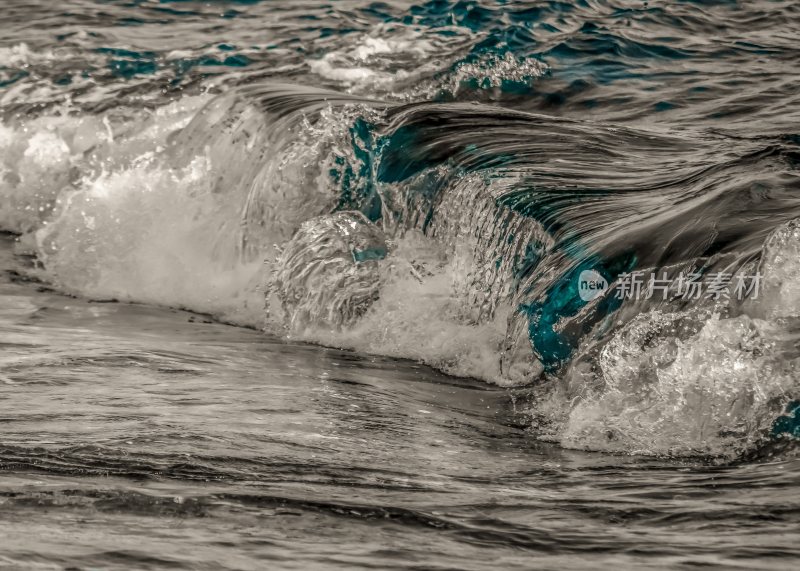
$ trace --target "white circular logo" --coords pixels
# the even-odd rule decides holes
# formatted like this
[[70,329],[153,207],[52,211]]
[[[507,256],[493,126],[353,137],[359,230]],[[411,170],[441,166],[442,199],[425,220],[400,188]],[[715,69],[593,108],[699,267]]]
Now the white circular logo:
[[588,302],[593,300],[602,295],[608,287],[608,281],[600,274],[593,270],[585,270],[580,273],[578,280],[578,291],[582,300]]

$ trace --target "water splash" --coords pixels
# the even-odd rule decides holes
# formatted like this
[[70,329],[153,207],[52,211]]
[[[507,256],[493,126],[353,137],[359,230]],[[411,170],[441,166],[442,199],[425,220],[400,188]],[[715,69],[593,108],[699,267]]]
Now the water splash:
[[278,298],[268,306],[284,312],[282,320],[289,330],[296,331],[311,327],[327,327],[339,329],[351,324],[366,311],[378,296],[380,281],[378,262],[387,256],[387,244],[382,232],[361,213],[345,211],[312,219],[303,223],[291,240],[284,244],[274,266],[274,272],[267,297],[269,302],[272,294]]
[[[792,434],[792,430],[774,430],[774,424],[784,411],[789,411],[800,389],[800,353],[798,349],[797,290],[789,285],[800,277],[800,265],[792,254],[799,247],[796,219],[777,228],[766,241],[758,270],[764,277],[762,291],[742,302],[733,298],[727,307],[696,307],[670,314],[658,309],[639,314],[619,328],[598,351],[597,347],[586,348],[586,358],[572,365],[555,393],[557,402],[572,404],[553,436],[563,445],[578,448],[665,455],[705,455],[732,458],[760,447],[779,434]],[[546,405],[551,412],[559,406],[553,400]]]

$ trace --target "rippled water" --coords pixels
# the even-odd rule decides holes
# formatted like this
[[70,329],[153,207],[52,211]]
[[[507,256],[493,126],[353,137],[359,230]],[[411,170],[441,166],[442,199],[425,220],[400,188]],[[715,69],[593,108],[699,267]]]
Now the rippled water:
[[[475,381],[448,377],[417,364],[285,342],[249,330],[223,325],[191,313],[126,304],[93,303],[60,295],[7,273],[1,284],[3,438],[0,444],[1,564],[9,568],[340,568],[365,567],[482,569],[491,564],[511,569],[548,568],[582,569],[588,564],[651,568],[707,566],[785,568],[797,554],[797,460],[727,466],[669,462],[568,451],[536,440],[523,408],[527,390],[504,390]],[[13,267],[5,240],[2,263]]]
[[[798,466],[800,367],[800,8],[793,2],[462,1],[384,2],[74,0],[58,3],[9,0],[0,17],[0,231],[0,397],[5,405],[0,440],[0,566],[11,568],[504,568],[789,568],[800,555]],[[612,289],[588,302],[578,294],[578,275],[591,269],[614,286],[622,273],[762,276],[759,295],[748,297],[617,300]]]

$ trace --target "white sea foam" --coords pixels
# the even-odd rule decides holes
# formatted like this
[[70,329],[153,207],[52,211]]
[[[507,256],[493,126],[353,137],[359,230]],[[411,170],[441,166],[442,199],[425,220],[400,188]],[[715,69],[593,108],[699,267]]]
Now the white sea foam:
[[55,57],[53,51],[49,50],[36,51],[31,49],[26,43],[21,43],[10,46],[0,47],[0,67],[11,67],[13,68],[26,67],[32,64],[50,61]]
[[764,275],[761,291],[738,308],[735,302],[722,314],[701,309],[669,314],[659,310],[641,313],[615,333],[596,358],[573,364],[564,380],[570,389],[554,393],[554,400],[544,406],[551,414],[568,402],[571,406],[555,437],[564,447],[662,455],[704,455],[734,457],[764,442],[775,419],[800,392],[800,356],[796,349],[797,306],[800,301],[800,290],[795,286],[800,275],[798,220],[776,228],[765,244],[759,271]]
[[226,243],[214,230],[214,216],[226,210],[208,190],[208,178],[212,171],[208,157],[199,156],[184,168],[172,170],[160,167],[155,159],[145,158],[119,171],[104,173],[83,183],[80,189],[65,197],[52,222],[37,232],[36,238],[40,254],[50,277],[66,289],[93,297],[112,298],[190,308],[248,322],[263,304],[257,291],[261,266],[259,262],[242,263],[237,260],[235,244]]
[[398,84],[436,72],[449,63],[452,58],[447,57],[440,61],[431,61],[430,55],[434,53],[448,54],[450,43],[463,40],[432,34],[427,29],[397,24],[381,24],[370,32],[354,39],[350,36],[344,45],[334,47],[322,56],[308,59],[306,63],[315,74],[338,83],[350,91],[360,93],[379,93],[392,96],[394,89]]
[[54,208],[57,197],[64,188],[69,186],[71,170],[76,160],[65,138],[69,136],[64,127],[72,122],[62,116],[36,119],[23,127],[0,126],[0,195],[4,199],[0,203],[0,226],[7,230],[18,232],[26,232],[38,227]]
[[546,73],[548,69],[547,65],[535,58],[520,58],[515,56],[510,51],[501,56],[492,53],[483,55],[475,61],[458,64],[443,87],[454,94],[458,94],[466,86],[473,85],[481,89],[489,90],[499,88],[505,83],[516,84],[529,84]]
[[2,161],[0,224],[6,230],[32,233],[23,238],[23,244],[34,245],[45,268],[45,277],[67,291],[95,297],[137,301],[192,308],[250,324],[258,323],[264,295],[257,292],[261,282],[262,260],[242,261],[237,255],[236,237],[220,238],[223,218],[236,227],[239,210],[211,189],[214,180],[213,159],[200,152],[183,164],[172,156],[168,137],[186,124],[206,100],[191,97],[160,109],[132,126],[130,122],[113,126],[107,117],[59,115],[42,117],[0,129]]

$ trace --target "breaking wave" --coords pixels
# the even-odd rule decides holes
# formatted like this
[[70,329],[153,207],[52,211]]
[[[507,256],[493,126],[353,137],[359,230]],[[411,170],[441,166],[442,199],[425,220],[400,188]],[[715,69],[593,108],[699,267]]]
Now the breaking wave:
[[[191,80],[165,102],[124,99],[111,106],[108,90],[79,102],[82,82],[76,76],[67,98],[52,100],[36,76],[28,83],[16,76],[56,57],[21,44],[0,50],[4,82],[18,86],[4,93],[0,141],[0,228],[19,234],[18,252],[36,257],[32,273],[70,294],[181,307],[294,338],[372,353],[418,359],[452,374],[476,377],[503,385],[536,384],[531,412],[538,435],[570,447],[644,454],[734,457],[798,436],[800,293],[800,138],[791,132],[747,137],[711,131],[652,129],[539,114],[496,104],[533,91],[548,67],[543,61],[500,50],[458,55],[460,47],[486,33],[477,27],[465,35],[394,22],[337,45],[339,38],[294,62],[339,89],[306,87],[253,75],[232,82],[221,69],[243,63],[217,51],[199,54],[94,53],[114,73],[138,78],[137,90],[148,93],[159,80],[183,81],[194,65],[221,68],[214,85],[192,88]],[[761,277],[758,295],[630,299],[615,295],[624,274],[677,276]],[[580,275],[588,270],[609,286],[589,300],[580,295]],[[50,101],[32,109],[32,93]],[[146,79],[138,67],[149,62],[154,70]]]

